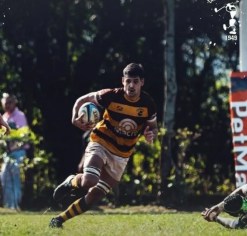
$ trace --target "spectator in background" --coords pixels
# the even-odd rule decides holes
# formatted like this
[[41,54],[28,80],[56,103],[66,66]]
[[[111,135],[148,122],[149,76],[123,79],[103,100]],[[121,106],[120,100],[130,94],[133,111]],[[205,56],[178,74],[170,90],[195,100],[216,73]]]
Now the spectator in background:
[[[3,207],[19,210],[20,208],[20,204],[22,197],[22,188],[20,174],[20,165],[23,161],[26,155],[26,150],[30,147],[26,144],[20,145],[20,142],[10,139],[7,143],[7,152],[3,156],[3,163],[1,169],[1,180],[3,196]],[[13,129],[17,129],[28,126],[27,120],[25,115],[17,106],[18,101],[16,97],[7,93],[3,93],[1,100],[2,106],[5,112],[2,117],[5,122]]]

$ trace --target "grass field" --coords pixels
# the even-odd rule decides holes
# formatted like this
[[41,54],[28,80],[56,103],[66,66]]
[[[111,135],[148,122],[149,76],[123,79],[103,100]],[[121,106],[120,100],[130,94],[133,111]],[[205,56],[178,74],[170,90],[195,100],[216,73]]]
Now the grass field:
[[50,229],[48,226],[50,219],[59,212],[46,212],[44,215],[43,212],[21,212],[17,213],[4,209],[0,209],[0,235],[3,236],[41,235],[48,236],[50,235],[55,236],[108,236],[146,236],[165,235],[170,236],[197,235],[201,236],[208,235],[212,236],[229,235],[247,235],[247,230],[229,230],[215,223],[211,223],[204,221],[200,215],[200,212],[180,212],[158,208],[148,207],[131,208],[125,207],[124,208],[110,209],[103,209],[100,211],[91,211],[83,215],[78,216],[69,221],[65,222],[63,229]]

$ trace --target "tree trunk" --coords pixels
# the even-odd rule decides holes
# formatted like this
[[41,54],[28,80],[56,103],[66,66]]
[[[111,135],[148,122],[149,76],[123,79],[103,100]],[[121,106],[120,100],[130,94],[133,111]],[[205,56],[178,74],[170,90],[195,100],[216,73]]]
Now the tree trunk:
[[165,27],[165,52],[164,59],[165,57],[164,76],[164,85],[165,83],[164,92],[164,98],[163,121],[163,125],[166,130],[166,132],[162,140],[161,163],[161,193],[162,200],[164,200],[163,195],[169,197],[168,190],[168,178],[173,164],[172,155],[172,142],[174,135],[174,124],[175,106],[177,89],[175,69],[175,57],[174,34],[175,36],[174,23],[175,18],[174,15],[174,0],[166,0],[164,3]]

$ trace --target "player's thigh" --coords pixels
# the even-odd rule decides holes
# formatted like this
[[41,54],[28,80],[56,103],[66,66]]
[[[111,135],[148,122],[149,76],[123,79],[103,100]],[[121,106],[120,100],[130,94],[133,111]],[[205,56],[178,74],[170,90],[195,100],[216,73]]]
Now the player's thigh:
[[99,155],[95,154],[91,154],[89,155],[85,155],[84,158],[84,164],[83,168],[94,167],[99,169],[100,170],[101,170],[104,164],[104,161]]

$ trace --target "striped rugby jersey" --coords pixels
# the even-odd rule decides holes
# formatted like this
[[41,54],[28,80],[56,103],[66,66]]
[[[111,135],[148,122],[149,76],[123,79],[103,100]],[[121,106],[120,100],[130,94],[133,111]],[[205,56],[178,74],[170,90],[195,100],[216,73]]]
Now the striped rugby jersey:
[[138,140],[139,137],[143,130],[146,121],[151,121],[156,119],[156,106],[151,96],[146,93],[142,91],[140,97],[137,101],[129,101],[125,96],[123,88],[116,88],[114,89],[104,89],[97,92],[96,99],[99,105],[104,109],[103,120],[100,121],[93,130],[90,137],[90,140],[101,144],[111,152],[116,155],[126,158],[130,157]]

